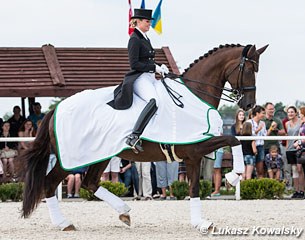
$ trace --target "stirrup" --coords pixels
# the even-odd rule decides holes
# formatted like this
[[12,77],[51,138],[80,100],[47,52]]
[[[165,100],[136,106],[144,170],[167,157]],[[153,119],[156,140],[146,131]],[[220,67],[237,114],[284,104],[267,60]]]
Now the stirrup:
[[143,152],[144,150],[141,145],[142,144],[142,140],[140,139],[138,135],[132,134],[131,134],[127,137],[126,144],[130,146],[134,153],[137,154],[140,152]]

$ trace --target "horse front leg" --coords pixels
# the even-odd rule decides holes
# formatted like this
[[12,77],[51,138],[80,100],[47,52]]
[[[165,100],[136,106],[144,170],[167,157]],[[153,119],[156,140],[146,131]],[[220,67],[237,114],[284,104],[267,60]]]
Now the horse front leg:
[[242,178],[242,176],[240,176],[244,173],[245,169],[244,160],[242,149],[242,147],[240,143],[236,138],[232,136],[229,141],[231,148],[233,160],[233,170],[225,175],[226,179],[232,186],[236,186],[240,181]]
[[189,189],[190,201],[190,205],[191,223],[193,227],[200,231],[208,231],[212,230],[213,226],[212,222],[205,219],[205,217],[201,215],[202,213],[202,206],[199,195],[199,189],[200,185],[199,181],[200,177],[200,165],[201,159],[196,160],[192,159],[185,159],[187,174],[188,178],[190,182]]
[[88,170],[84,180],[83,179],[82,187],[94,193],[95,196],[100,199],[104,201],[119,213],[119,219],[124,223],[130,227],[131,223],[129,212],[131,209],[122,199],[110,192],[106,189],[101,186],[99,186],[100,178],[102,174],[106,168],[109,162],[109,160],[107,161],[100,162],[98,163],[90,166]]

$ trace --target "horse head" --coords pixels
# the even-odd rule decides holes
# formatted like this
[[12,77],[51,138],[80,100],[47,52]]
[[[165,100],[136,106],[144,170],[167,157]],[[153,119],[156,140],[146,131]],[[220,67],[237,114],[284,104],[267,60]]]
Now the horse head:
[[265,51],[268,45],[265,46],[259,49],[256,49],[255,45],[248,45],[243,48],[241,55],[237,63],[233,63],[233,70],[228,70],[230,71],[226,78],[226,79],[231,85],[234,94],[238,104],[241,108],[247,111],[253,107],[256,103],[256,75],[259,69],[259,58],[261,54]]
[[[255,78],[258,71],[260,54],[261,55],[269,45],[267,45],[259,49],[256,49],[255,45],[248,45],[245,47],[238,44],[226,44],[213,49],[196,60],[190,66],[183,74],[183,78],[186,84],[196,95],[216,108],[218,107],[220,99],[226,100],[232,102],[237,102],[239,106],[245,110],[252,108],[256,102],[256,80]],[[230,83],[232,89],[224,87],[226,82]],[[224,92],[231,92],[230,97]],[[228,97],[223,99],[222,95]]]

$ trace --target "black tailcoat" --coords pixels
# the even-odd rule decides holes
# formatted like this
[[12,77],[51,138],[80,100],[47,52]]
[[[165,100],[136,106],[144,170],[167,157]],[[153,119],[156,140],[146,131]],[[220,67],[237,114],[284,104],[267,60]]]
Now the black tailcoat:
[[128,47],[128,52],[129,62],[131,69],[125,76],[123,81],[114,91],[114,100],[108,103],[111,106],[115,109],[121,110],[130,108],[132,104],[133,100],[133,84],[140,75],[145,72],[151,72],[151,73],[155,72],[155,52],[149,40],[144,37],[141,32],[135,29],[129,40]]

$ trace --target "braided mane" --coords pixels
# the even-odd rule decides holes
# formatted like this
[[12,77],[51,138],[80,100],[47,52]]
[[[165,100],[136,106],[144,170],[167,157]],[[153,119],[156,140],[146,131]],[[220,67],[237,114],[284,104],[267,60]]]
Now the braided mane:
[[236,47],[240,47],[243,45],[239,44],[226,44],[224,45],[219,45],[219,47],[216,47],[211,50],[210,50],[206,53],[198,58],[199,59],[194,60],[194,62],[189,65],[189,67],[185,69],[183,74],[181,75],[183,75],[197,63],[201,60],[208,57],[214,53],[218,50],[223,48]]

